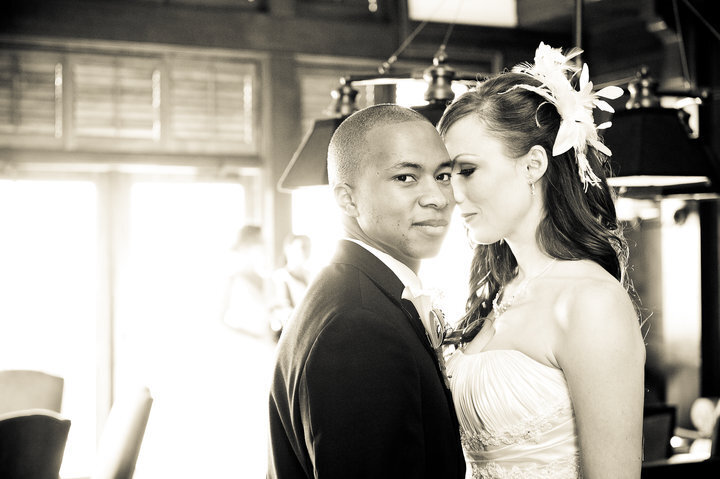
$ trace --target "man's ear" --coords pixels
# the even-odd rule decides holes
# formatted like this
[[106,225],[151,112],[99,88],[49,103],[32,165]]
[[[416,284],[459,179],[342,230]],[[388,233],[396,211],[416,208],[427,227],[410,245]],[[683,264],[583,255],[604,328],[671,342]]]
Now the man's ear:
[[546,150],[542,147],[538,145],[534,145],[528,152],[523,159],[524,167],[527,171],[528,181],[534,183],[544,176],[548,165],[548,158]]
[[333,192],[336,202],[343,212],[346,215],[350,217],[357,217],[358,213],[356,205],[353,199],[353,192],[351,187],[345,183],[341,183],[334,186]]

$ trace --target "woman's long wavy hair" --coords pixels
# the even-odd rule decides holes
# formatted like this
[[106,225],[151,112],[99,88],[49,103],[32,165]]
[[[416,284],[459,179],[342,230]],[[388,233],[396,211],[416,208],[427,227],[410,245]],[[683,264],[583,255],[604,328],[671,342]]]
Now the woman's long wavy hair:
[[[543,146],[548,156],[548,166],[538,190],[544,200],[545,215],[540,222],[536,234],[539,245],[551,257],[566,260],[588,259],[596,262],[617,279],[630,292],[631,287],[626,275],[628,248],[616,215],[613,192],[605,179],[610,173],[609,163],[602,153],[588,144],[587,157],[593,172],[602,180],[598,186],[588,185],[586,190],[580,178],[573,148],[557,157],[552,157],[552,149],[559,129],[561,118],[556,108],[539,95],[522,88],[511,88],[518,84],[541,85],[535,78],[519,73],[505,72],[478,83],[474,89],[462,95],[446,109],[438,125],[439,132],[444,137],[453,124],[464,117],[473,116],[492,134],[504,144],[508,157],[517,158],[525,154],[535,145]],[[457,328],[463,328],[488,316],[492,309],[492,300],[501,288],[517,275],[517,262],[507,243],[502,240],[493,244],[475,246],[470,272],[469,291],[465,314]]]

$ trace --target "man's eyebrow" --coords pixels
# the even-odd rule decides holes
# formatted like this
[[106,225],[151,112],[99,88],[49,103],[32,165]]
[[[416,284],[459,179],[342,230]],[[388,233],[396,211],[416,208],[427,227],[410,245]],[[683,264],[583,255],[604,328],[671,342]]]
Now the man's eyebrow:
[[[417,163],[409,162],[401,162],[386,168],[386,171],[392,171],[409,169],[418,170],[422,170],[423,166]],[[448,160],[440,164],[436,169],[437,170],[448,168],[452,168],[454,161]]]
[[414,169],[418,170],[423,168],[420,164],[409,162],[401,162],[393,165],[385,169],[388,170],[395,170],[410,169]]

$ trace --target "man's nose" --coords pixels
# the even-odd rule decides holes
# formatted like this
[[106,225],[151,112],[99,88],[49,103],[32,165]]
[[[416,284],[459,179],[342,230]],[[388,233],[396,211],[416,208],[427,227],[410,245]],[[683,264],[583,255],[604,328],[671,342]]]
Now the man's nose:
[[424,190],[419,198],[419,205],[427,207],[434,207],[440,209],[447,207],[452,201],[452,194],[449,187],[440,185],[434,178],[432,181],[427,181]]

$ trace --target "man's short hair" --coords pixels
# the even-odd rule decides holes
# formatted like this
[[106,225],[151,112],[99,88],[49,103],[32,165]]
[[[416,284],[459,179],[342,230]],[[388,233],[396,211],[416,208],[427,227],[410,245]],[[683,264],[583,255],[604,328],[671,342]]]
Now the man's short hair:
[[417,121],[429,122],[423,115],[411,109],[395,104],[379,104],[364,108],[354,113],[342,122],[333,135],[329,145],[327,162],[329,183],[331,186],[341,183],[352,184],[362,164],[367,150],[366,143],[366,136],[369,131],[375,128],[404,122]]

